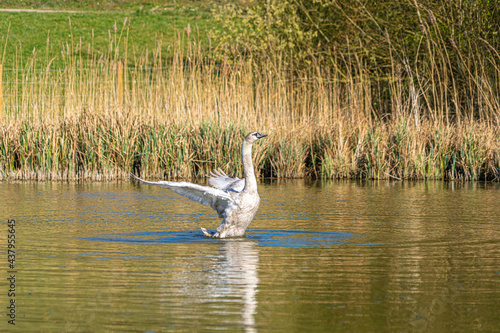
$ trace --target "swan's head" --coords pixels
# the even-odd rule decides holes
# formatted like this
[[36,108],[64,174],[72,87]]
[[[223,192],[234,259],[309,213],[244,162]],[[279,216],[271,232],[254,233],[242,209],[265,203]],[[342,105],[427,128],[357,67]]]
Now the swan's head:
[[257,133],[259,132],[250,132],[245,138],[245,142],[252,144],[259,139],[260,139],[267,136],[268,135]]

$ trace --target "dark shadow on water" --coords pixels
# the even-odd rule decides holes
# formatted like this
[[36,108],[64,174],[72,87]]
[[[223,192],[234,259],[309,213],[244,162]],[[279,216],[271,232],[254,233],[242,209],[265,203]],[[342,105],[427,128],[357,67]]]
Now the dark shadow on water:
[[186,244],[193,243],[198,244],[203,243],[208,244],[216,242],[252,241],[261,246],[296,247],[324,247],[345,245],[358,236],[350,233],[340,232],[306,231],[274,230],[248,230],[245,237],[224,239],[214,239],[205,237],[200,231],[179,231],[122,233],[112,234],[95,237],[84,237],[79,239],[104,242],[148,243],[156,244],[160,243],[175,244]]

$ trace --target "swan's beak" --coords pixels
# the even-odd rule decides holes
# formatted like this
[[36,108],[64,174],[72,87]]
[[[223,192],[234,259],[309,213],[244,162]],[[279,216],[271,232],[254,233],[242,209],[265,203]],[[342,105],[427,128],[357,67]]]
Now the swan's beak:
[[259,139],[267,136],[268,135],[264,134],[257,133],[257,138]]

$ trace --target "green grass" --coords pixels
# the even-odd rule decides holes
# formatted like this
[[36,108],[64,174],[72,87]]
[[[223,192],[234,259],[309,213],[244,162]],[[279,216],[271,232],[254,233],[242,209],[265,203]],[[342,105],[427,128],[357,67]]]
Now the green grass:
[[[27,58],[34,52],[43,57],[56,58],[51,66],[59,66],[61,59],[61,51],[64,45],[81,44],[80,53],[84,60],[90,56],[87,51],[89,44],[94,52],[103,53],[109,52],[109,37],[114,38],[114,27],[116,21],[117,37],[123,32],[119,45],[121,53],[124,49],[123,41],[128,32],[128,62],[132,63],[135,57],[147,51],[151,53],[159,40],[164,53],[177,39],[177,33],[185,34],[185,30],[189,23],[192,34],[199,34],[199,39],[208,45],[207,36],[211,29],[218,29],[217,25],[211,18],[209,5],[197,6],[162,6],[156,9],[150,6],[140,9],[138,4],[128,4],[126,5],[113,7],[114,11],[91,11],[83,13],[46,13],[24,12],[0,12],[0,60],[6,69],[14,64],[17,57]],[[74,9],[71,2],[63,9]],[[5,57],[2,62],[3,50],[5,49]],[[128,17],[127,24],[123,24]]]
[[142,8],[146,10],[158,7],[160,8],[172,8],[184,10],[194,10],[198,9],[206,11],[213,7],[214,3],[222,3],[225,1],[199,1],[193,0],[171,1],[131,0],[43,0],[3,0],[0,4],[0,8],[13,9],[51,9],[62,10],[111,11],[136,10]]

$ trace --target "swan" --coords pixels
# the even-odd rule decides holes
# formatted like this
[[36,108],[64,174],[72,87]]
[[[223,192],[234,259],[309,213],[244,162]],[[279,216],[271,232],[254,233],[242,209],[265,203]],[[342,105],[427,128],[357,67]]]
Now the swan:
[[153,182],[144,180],[130,173],[131,178],[145,184],[157,186],[169,189],[180,195],[184,196],[192,200],[208,206],[215,210],[222,221],[215,233],[211,234],[204,228],[200,228],[206,237],[221,238],[243,236],[247,228],[251,222],[259,208],[260,202],[260,198],[257,191],[257,182],[254,171],[252,157],[252,146],[255,141],[267,136],[256,132],[251,132],[244,138],[242,146],[242,160],[245,178],[243,179],[229,177],[221,170],[210,172],[209,183],[212,187],[199,185],[187,182],[179,182],[163,181]]

